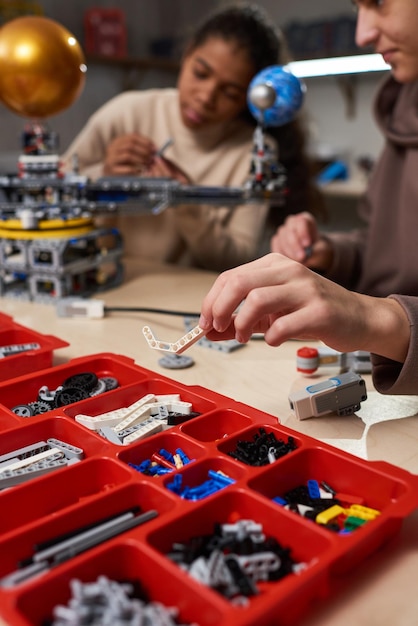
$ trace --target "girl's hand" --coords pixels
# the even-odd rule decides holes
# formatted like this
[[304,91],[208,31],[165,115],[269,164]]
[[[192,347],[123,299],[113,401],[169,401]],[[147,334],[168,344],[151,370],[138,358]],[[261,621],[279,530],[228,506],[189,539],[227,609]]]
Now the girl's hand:
[[104,174],[110,176],[118,175],[123,176],[136,175],[140,174],[152,164],[156,150],[155,144],[149,139],[142,135],[133,133],[118,137],[108,145],[105,158],[103,170]]
[[167,177],[178,181],[182,184],[190,184],[190,180],[187,176],[182,170],[169,160],[163,157],[156,156],[147,170],[143,174],[143,176],[158,177]]

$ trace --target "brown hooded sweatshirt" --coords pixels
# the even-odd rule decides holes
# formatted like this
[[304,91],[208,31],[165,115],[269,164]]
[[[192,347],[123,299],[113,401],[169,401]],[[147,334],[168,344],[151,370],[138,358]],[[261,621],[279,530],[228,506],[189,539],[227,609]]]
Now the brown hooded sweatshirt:
[[365,223],[365,227],[351,232],[328,234],[328,238],[332,240],[335,250],[333,265],[327,277],[353,290],[375,296],[386,296],[394,293],[418,296],[418,81],[410,84],[400,85],[390,76],[383,84],[377,95],[374,108],[376,120],[386,139],[385,146],[372,175],[367,193],[359,204],[358,211]]
[[411,326],[411,340],[406,362],[402,364],[372,355],[374,383],[379,392],[391,394],[418,394],[418,82],[402,85],[389,76],[383,83],[376,97],[374,108],[375,118],[386,139],[385,147],[372,175],[367,193],[359,205],[359,213],[365,222],[365,228],[347,233],[333,233],[329,235],[335,247],[334,263],[327,277],[353,290],[379,297],[392,295],[406,310]]

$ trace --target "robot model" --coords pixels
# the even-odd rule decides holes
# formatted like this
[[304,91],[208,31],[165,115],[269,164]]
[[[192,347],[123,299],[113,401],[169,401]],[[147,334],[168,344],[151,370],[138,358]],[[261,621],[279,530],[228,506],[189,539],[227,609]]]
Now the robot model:
[[[285,124],[293,118],[303,99],[303,88],[298,79],[281,66],[273,66],[255,76],[248,90],[248,107],[258,123],[254,133],[254,148],[248,184],[240,188],[187,186],[170,179],[127,177],[106,177],[93,182],[75,172],[64,174],[61,170],[56,134],[49,130],[44,120],[68,107],[79,95],[84,85],[86,69],[83,52],[74,37],[63,27],[49,18],[29,16],[11,20],[2,27],[0,35],[0,100],[12,111],[28,119],[22,134],[22,153],[19,158],[17,175],[0,175],[0,295],[46,302],[69,296],[88,296],[121,283],[123,279],[123,240],[116,228],[97,228],[94,218],[98,215],[113,215],[118,212],[157,213],[169,206],[202,202],[220,206],[267,202],[283,203],[286,190],[286,174],[265,138],[265,127]],[[20,49],[30,40],[30,59],[21,60]]]
[[283,66],[271,66],[258,73],[250,83],[247,98],[248,106],[253,117],[258,121],[254,134],[250,179],[247,183],[247,187],[255,190],[260,189],[275,190],[284,188],[286,184],[286,173],[279,161],[279,157],[269,144],[265,132],[268,127],[275,127],[284,125],[290,122],[300,108],[303,102],[305,90],[303,83]]

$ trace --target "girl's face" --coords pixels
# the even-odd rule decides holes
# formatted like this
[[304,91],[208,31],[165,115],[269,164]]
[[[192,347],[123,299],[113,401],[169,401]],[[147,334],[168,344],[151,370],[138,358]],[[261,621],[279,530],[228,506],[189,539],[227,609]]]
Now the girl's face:
[[178,81],[181,117],[185,125],[192,129],[200,129],[216,123],[230,121],[238,117],[246,107],[247,88],[254,74],[254,69],[246,51],[238,47],[234,41],[226,41],[217,37],[211,37],[199,47],[189,52],[184,58]]
[[358,11],[356,35],[356,43],[360,46],[373,46],[376,52],[381,54],[386,63],[390,64],[394,78],[403,84],[418,79],[418,0],[352,0]]

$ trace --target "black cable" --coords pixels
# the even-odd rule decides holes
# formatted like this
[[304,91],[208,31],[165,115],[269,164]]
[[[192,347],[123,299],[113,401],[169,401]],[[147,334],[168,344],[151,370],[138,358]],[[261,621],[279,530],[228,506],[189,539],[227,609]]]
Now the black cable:
[[126,312],[147,313],[164,314],[185,317],[199,317],[201,313],[192,312],[178,311],[162,309],[155,308],[141,307],[123,307],[105,306],[103,311],[107,313],[112,312]]

